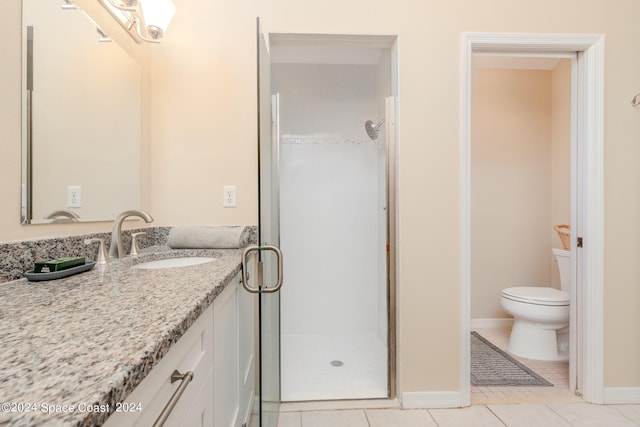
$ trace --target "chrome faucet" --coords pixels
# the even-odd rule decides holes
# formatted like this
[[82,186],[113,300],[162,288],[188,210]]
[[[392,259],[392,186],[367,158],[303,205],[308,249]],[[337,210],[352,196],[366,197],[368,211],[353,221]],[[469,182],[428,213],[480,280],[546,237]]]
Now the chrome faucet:
[[140,210],[129,210],[123,212],[117,216],[114,222],[111,239],[111,242],[109,250],[109,258],[123,258],[126,254],[123,247],[122,236],[122,224],[125,219],[129,217],[138,217],[143,219],[148,223],[152,222],[153,218],[147,212]]

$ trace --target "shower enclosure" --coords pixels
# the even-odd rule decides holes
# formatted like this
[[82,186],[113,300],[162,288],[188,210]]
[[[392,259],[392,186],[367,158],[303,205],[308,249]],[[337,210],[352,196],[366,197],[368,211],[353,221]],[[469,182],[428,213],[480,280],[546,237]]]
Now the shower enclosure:
[[272,90],[277,95],[277,123],[279,147],[280,245],[286,260],[286,283],[281,292],[281,400],[288,401],[385,398],[393,394],[393,353],[389,344],[393,323],[391,278],[390,206],[389,175],[391,146],[395,140],[395,91],[392,55],[395,38],[334,36],[323,36],[320,42],[312,36],[270,33]]

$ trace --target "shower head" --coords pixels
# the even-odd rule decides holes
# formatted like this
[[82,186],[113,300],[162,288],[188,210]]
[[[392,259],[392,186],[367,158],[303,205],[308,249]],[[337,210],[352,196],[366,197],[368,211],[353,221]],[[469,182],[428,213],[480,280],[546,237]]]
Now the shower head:
[[365,129],[370,139],[374,140],[378,138],[378,133],[380,128],[383,124],[384,123],[384,119],[377,124],[376,124],[371,120],[367,120],[365,123]]

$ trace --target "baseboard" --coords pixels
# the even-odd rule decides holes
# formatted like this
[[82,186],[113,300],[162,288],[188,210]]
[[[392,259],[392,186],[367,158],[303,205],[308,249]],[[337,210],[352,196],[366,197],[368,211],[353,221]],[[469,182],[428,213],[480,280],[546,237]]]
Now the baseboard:
[[476,318],[471,320],[471,330],[482,329],[504,329],[511,328],[513,324],[513,318]]
[[401,399],[402,407],[406,409],[424,409],[447,408],[456,408],[464,406],[463,401],[463,397],[461,392],[406,392],[401,394]]
[[604,387],[604,398],[603,404],[640,404],[640,387]]

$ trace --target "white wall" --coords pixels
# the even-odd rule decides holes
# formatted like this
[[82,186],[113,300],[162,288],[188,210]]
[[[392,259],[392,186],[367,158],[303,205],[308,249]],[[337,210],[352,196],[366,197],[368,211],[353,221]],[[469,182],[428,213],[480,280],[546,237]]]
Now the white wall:
[[[475,69],[473,73],[472,113],[471,200],[471,263],[472,318],[494,318],[507,317],[499,303],[501,290],[511,286],[560,286],[553,278],[557,268],[551,248],[558,247],[558,239],[553,234],[553,212],[566,212],[570,205],[570,189],[566,180],[570,166],[568,155],[556,157],[555,152],[565,153],[570,147],[570,138],[561,130],[568,130],[570,124],[566,109],[554,112],[553,71]],[[560,74],[556,72],[556,102],[561,106],[570,106],[570,98],[564,99],[570,92],[570,80],[561,85]],[[557,131],[554,139],[554,123]]]
[[366,118],[377,117],[377,66],[356,65],[274,64],[272,68],[275,92],[280,93],[281,149],[280,153],[281,199],[281,247],[287,262],[287,286],[282,291],[281,310],[283,334],[376,334],[380,315],[385,318],[387,310],[378,311],[379,284],[378,255],[385,248],[377,243],[384,230],[378,230],[378,215],[382,208],[379,200],[378,177],[382,172],[379,166],[379,147],[383,140],[370,141],[363,129]]

